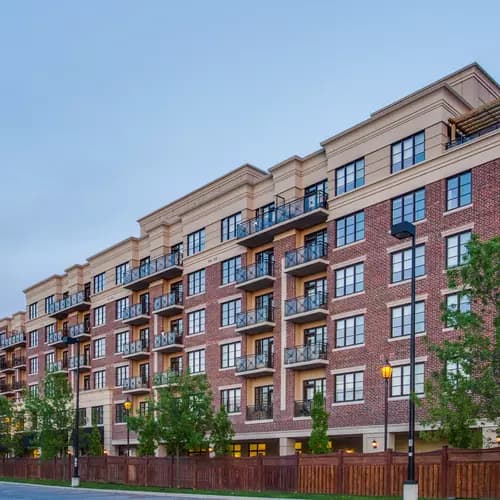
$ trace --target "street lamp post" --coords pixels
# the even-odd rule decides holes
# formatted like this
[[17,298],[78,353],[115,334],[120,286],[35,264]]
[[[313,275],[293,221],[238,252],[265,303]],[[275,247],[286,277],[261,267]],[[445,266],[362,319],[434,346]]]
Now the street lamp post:
[[411,237],[412,246],[411,269],[410,325],[410,379],[409,402],[409,406],[408,455],[408,474],[403,489],[403,500],[416,500],[418,497],[418,484],[415,478],[415,403],[414,399],[415,393],[415,358],[416,354],[415,341],[415,316],[416,276],[415,272],[416,256],[416,228],[412,223],[405,221],[391,226],[391,235],[398,239],[402,240]]
[[129,419],[130,411],[132,407],[132,402],[128,399],[124,402],[124,407],[127,413],[126,412],[126,416],[127,422],[126,420],[127,432],[127,457],[131,456],[130,455],[130,436]]
[[381,369],[381,374],[384,380],[384,451],[387,451],[388,447],[388,406],[389,386],[389,382],[392,376],[392,367],[386,359],[385,365]]

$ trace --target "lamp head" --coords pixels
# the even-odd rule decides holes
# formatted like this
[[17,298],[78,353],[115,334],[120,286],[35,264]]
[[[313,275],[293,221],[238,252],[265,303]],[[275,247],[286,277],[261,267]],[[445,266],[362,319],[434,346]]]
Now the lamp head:
[[402,223],[394,224],[391,228],[391,235],[398,239],[405,239],[409,237],[414,237],[416,233],[415,226],[411,223],[406,221],[400,222]]
[[124,403],[124,407],[128,412],[132,407],[132,402],[130,400],[126,400]]
[[392,375],[393,369],[391,365],[387,362],[386,363],[381,369],[381,374],[384,379],[390,379]]
[[377,449],[378,447],[378,443],[374,438],[371,443],[371,445],[373,449]]

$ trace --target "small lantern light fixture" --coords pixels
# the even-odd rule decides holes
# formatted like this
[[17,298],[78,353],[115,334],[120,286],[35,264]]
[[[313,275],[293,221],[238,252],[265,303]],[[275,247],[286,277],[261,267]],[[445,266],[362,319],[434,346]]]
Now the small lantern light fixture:
[[377,449],[378,447],[378,443],[374,438],[371,443],[371,445],[373,449]]

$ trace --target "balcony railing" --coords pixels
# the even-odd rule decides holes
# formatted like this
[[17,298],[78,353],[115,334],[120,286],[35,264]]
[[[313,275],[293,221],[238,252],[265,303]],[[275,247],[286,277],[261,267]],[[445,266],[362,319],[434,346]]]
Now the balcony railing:
[[161,334],[154,337],[153,350],[167,350],[182,349],[183,339],[182,333],[174,332],[162,332]]
[[13,371],[14,368],[13,363],[12,361],[5,359],[1,359],[0,362],[0,371]]
[[274,323],[274,308],[269,306],[270,307],[263,307],[258,309],[241,312],[236,314],[236,329],[243,331],[250,330],[255,330],[254,333],[258,333],[259,330],[264,331],[272,326],[270,323]]
[[69,327],[68,334],[71,337],[85,337],[90,335],[90,325],[87,323],[78,323],[80,324],[73,325]]
[[121,318],[124,323],[128,323],[133,325],[137,325],[142,324],[149,322],[150,308],[149,303],[137,303],[123,309]]
[[307,417],[311,416],[311,414],[312,400],[307,400],[303,401],[295,401],[294,404],[294,417]]
[[320,215],[320,219],[316,217],[304,220],[295,224],[286,224],[287,221],[292,221],[319,209],[328,209],[328,197],[326,193],[321,192],[317,192],[276,207],[275,209],[250,219],[243,221],[237,225],[237,239],[246,239],[259,233],[269,232],[269,237],[262,241],[257,239],[251,242],[250,246],[256,246],[266,241],[270,241],[274,235],[280,230],[286,230],[294,226],[299,227],[306,227],[312,224],[318,223],[327,218],[326,213]]
[[65,344],[63,338],[68,335],[68,330],[64,330],[62,331],[58,331],[52,332],[48,334],[47,341],[48,345],[52,345],[52,346]]
[[12,366],[15,368],[21,368],[26,366],[26,359],[24,356],[20,356],[18,357],[14,357],[12,361]]
[[0,348],[8,349],[12,349],[19,345],[25,344],[26,340],[26,334],[22,331],[15,331],[9,336],[4,337]]
[[123,384],[122,388],[125,393],[125,391],[134,392],[145,392],[149,391],[149,378],[141,376],[134,376],[136,377],[131,377],[123,380]]
[[313,273],[318,272],[324,269],[325,264],[316,262],[319,260],[326,261],[328,254],[328,243],[314,243],[285,253],[285,271],[293,270],[294,269],[307,267],[307,271],[294,273],[300,275],[304,275],[308,272]]
[[68,363],[66,359],[61,360],[50,363],[47,367],[47,372],[52,373],[58,372],[65,371],[68,369]]
[[459,136],[453,141],[449,141],[446,146],[446,149],[449,149],[455,146],[463,144],[472,140],[495,130],[500,129],[500,122],[494,124],[484,128],[478,131],[468,135],[463,135]]
[[264,353],[262,354],[257,354],[240,357],[236,359],[236,367],[235,369],[236,373],[250,372],[255,371],[262,371],[260,370],[270,371],[266,369],[273,369],[274,365],[274,358],[272,353]]
[[4,394],[8,393],[13,392],[13,389],[11,384],[3,383],[1,384],[0,385],[0,394]]
[[268,420],[273,418],[273,407],[270,403],[269,405],[263,405],[247,406],[246,411],[246,420],[250,421],[259,420]]
[[12,384],[12,389],[15,391],[19,391],[23,390],[26,386],[26,381],[14,381]]
[[[285,301],[285,318],[288,319],[296,315],[304,315],[304,319],[308,321],[312,319],[313,314],[319,310],[324,311],[328,309],[328,301],[326,293],[319,292],[313,295],[311,295],[289,299]],[[325,315],[322,311],[321,316]]]
[[126,272],[124,276],[123,285],[127,288],[135,290],[140,289],[155,279],[158,279],[164,277],[173,277],[181,273],[183,260],[182,254],[178,252],[174,252],[157,258],[134,268]]
[[[263,287],[272,285],[271,284],[274,279],[274,263],[272,261],[256,263],[236,269],[236,287],[243,288],[250,290],[256,290]],[[251,282],[253,286],[249,286]],[[246,283],[248,286],[244,286]]]
[[[85,367],[90,367],[90,356],[88,355],[80,355],[80,369],[81,369]],[[76,370],[78,367],[78,358],[77,356],[73,356],[69,358],[69,369],[72,370]]]
[[145,357],[149,356],[149,342],[143,339],[139,339],[123,345],[122,356],[131,358],[135,357],[138,358]]
[[168,371],[157,373],[153,376],[153,386],[157,387],[161,386],[165,386],[177,383],[179,378],[182,374],[182,370],[168,370]]
[[286,348],[284,360],[285,364],[294,364],[299,363],[310,364],[310,362],[319,361],[317,360],[328,361],[328,350],[327,343],[314,343],[316,344],[311,344]]
[[172,292],[155,298],[153,302],[153,312],[164,316],[168,316],[177,314],[183,311],[183,294],[178,292]]
[[48,314],[53,317],[60,318],[67,316],[72,311],[90,309],[90,291],[81,290],[67,297],[48,305]]

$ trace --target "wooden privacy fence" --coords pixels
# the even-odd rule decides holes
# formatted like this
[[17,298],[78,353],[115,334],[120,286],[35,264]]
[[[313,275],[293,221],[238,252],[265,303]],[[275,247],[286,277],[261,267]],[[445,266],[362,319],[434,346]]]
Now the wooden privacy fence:
[[[105,456],[80,458],[80,476],[83,481],[101,482],[145,486],[174,487],[178,485],[183,488],[229,490],[282,491],[377,496],[402,496],[402,486],[406,477],[407,457],[406,453],[389,452],[362,454],[349,454],[338,452],[325,455],[297,455],[293,456],[237,458],[227,457],[210,458],[206,457],[181,457],[178,482],[175,477],[176,467],[174,458]],[[500,498],[500,448],[480,450],[461,450],[444,448],[439,451],[416,454],[416,472],[419,485],[419,496],[429,498]],[[0,459],[0,477],[27,479],[57,479],[69,481],[72,473],[71,457],[44,461],[37,459]]]

